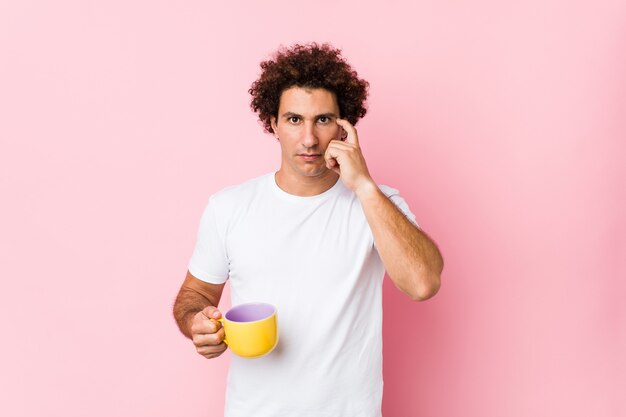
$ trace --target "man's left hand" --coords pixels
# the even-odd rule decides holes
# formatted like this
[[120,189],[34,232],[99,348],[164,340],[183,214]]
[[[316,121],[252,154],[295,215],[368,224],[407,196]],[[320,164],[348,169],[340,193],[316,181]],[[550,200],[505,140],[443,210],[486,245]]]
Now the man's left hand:
[[329,143],[324,156],[327,168],[339,174],[341,179],[347,187],[356,193],[360,188],[370,186],[375,184],[368,171],[359,143],[356,129],[347,120],[341,119],[336,119],[337,124],[343,128],[347,133],[346,141],[333,140]]

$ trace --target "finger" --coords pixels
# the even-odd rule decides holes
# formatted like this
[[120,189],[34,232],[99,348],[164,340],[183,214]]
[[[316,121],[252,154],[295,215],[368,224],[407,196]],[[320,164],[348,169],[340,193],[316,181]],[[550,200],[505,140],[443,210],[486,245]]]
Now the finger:
[[332,140],[327,147],[325,153],[325,157],[328,156],[335,158],[342,157],[348,151],[355,149],[355,145],[335,140]]
[[331,140],[333,141],[330,141],[328,147],[333,147],[337,149],[344,149],[346,150],[355,148],[355,144],[348,143],[341,141],[336,140]]
[[221,313],[217,307],[213,306],[208,306],[203,309],[201,313],[208,319],[218,319],[222,317]]
[[358,139],[357,132],[353,125],[350,124],[347,120],[338,118],[337,120],[336,118],[336,123],[340,125],[347,133],[346,142],[348,143],[355,144],[359,144]]
[[214,346],[206,346],[196,347],[196,351],[200,354],[207,357],[211,354],[213,358],[214,357],[218,356],[222,353],[227,349],[227,345],[225,343],[221,343],[221,344]]
[[224,341],[225,335],[223,329],[219,329],[217,332],[210,334],[197,334],[193,335],[192,341],[197,347],[206,346],[215,346],[220,344]]
[[226,347],[225,346],[224,350],[218,351],[218,352],[205,355],[201,355],[208,359],[212,359],[218,357],[223,354],[226,349]]
[[212,334],[217,332],[223,325],[218,321],[213,319],[207,319],[201,314],[199,318],[198,316],[193,322],[191,328],[191,334]]
[[340,167],[336,159],[333,158],[326,162],[326,165],[327,169],[331,170],[339,175],[341,175]]
[[337,161],[337,157],[338,158],[341,151],[342,150],[334,149],[329,147],[328,149],[327,147],[325,154],[324,153],[324,158],[326,162],[326,166],[330,169],[335,166],[339,165],[339,161]]
[[206,355],[201,355],[203,356],[207,359],[211,359],[219,357],[223,352],[219,352],[221,353]]
[[[348,144],[344,142],[333,140],[329,144],[325,152],[324,157],[326,161],[329,169],[333,165],[333,160],[339,165],[348,158],[350,157],[349,155],[355,151],[358,151],[358,146],[354,144]],[[329,167],[328,164],[332,164]]]
[[218,345],[224,341],[224,337],[223,333],[216,332],[211,334],[196,334],[192,336],[192,342],[195,346],[199,347],[204,346],[213,346]]

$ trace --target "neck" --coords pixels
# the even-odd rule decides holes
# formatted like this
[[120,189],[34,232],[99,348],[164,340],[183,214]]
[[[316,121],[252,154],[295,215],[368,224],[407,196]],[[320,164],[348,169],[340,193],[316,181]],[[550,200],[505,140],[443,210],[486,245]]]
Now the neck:
[[339,179],[339,175],[330,170],[318,176],[310,177],[303,176],[293,177],[287,176],[282,168],[275,175],[276,184],[284,191],[292,195],[305,197],[318,195],[328,190],[334,186]]

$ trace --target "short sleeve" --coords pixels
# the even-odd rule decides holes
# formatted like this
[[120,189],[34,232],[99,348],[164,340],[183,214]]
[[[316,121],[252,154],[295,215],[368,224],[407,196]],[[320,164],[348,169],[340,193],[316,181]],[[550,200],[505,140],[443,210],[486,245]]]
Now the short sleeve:
[[214,284],[223,284],[228,278],[229,268],[229,264],[225,247],[225,237],[223,232],[218,223],[215,207],[215,203],[211,197],[202,215],[198,231],[196,244],[191,258],[188,265],[189,272],[195,277],[203,281]]
[[419,228],[419,224],[417,223],[415,215],[411,211],[408,205],[404,199],[400,195],[398,190],[384,185],[379,185],[379,187],[384,194],[396,205],[409,221]]

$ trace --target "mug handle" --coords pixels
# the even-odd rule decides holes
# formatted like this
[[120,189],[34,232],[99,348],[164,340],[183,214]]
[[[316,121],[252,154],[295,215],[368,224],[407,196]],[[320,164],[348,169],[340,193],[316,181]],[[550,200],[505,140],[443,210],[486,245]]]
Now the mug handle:
[[[224,327],[224,318],[220,318],[218,319],[211,319],[214,320],[219,321],[221,324],[223,329]],[[223,341],[227,346],[228,344],[228,343],[226,339],[226,334]]]

